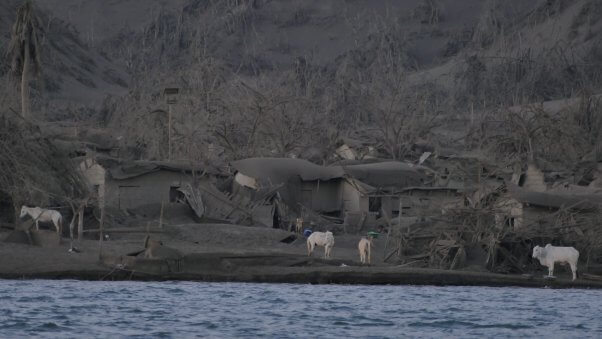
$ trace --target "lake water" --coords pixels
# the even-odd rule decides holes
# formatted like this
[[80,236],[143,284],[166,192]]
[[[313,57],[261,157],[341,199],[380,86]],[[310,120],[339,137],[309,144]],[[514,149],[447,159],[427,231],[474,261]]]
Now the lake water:
[[345,337],[507,337],[543,336],[554,337],[602,337],[602,290],[570,290],[470,287],[309,285],[175,282],[102,282],[31,280],[0,281],[0,338],[48,337],[179,337],[297,337],[316,338]]

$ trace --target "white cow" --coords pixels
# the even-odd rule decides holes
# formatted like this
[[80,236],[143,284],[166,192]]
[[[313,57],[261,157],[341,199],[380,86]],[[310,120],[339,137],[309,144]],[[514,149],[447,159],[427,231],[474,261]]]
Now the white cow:
[[556,262],[563,264],[569,264],[572,270],[573,280],[575,280],[577,275],[577,265],[579,256],[579,252],[573,247],[558,247],[548,244],[544,247],[536,246],[534,247],[532,257],[538,259],[541,265],[548,267],[549,271],[548,276],[553,277],[554,267]]
[[315,246],[324,246],[325,250],[325,258],[330,258],[330,254],[332,249],[334,245],[334,237],[331,231],[324,232],[315,232],[310,235],[307,240],[308,256],[311,256]]
[[371,255],[372,237],[366,238],[367,237],[362,237],[358,244],[358,248],[360,256],[360,259],[361,263],[366,263],[366,257],[369,265],[371,261]]

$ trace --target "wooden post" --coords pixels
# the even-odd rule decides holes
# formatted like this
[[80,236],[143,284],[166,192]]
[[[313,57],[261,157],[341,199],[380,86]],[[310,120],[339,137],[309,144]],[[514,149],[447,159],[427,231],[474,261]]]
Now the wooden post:
[[475,127],[474,126],[474,104],[475,103],[471,102],[471,107],[470,124],[471,128]]
[[99,228],[99,258],[102,254],[102,244],[104,235],[103,232],[104,226],[104,222],[105,214],[104,207],[101,207],[101,214]]
[[77,212],[74,212],[74,214],[70,222],[69,228],[70,238],[70,248],[73,248],[73,241],[74,237],[73,232],[75,220],[77,216]]
[[172,132],[171,130],[172,112],[171,108],[172,106],[170,103],[168,106],[168,160],[171,160],[172,151],[171,136]]
[[387,249],[391,233],[393,226],[393,224],[391,220],[387,214],[381,206],[381,210],[385,219],[388,223],[389,227],[385,244],[383,255],[383,261],[386,261],[387,257]]
[[82,204],[79,209],[78,212],[78,241],[81,241],[83,236],[83,224],[84,210],[84,206],[86,206]]
[[160,217],[159,222],[159,228],[163,228],[163,224],[164,210],[164,202],[162,202],[161,205]]

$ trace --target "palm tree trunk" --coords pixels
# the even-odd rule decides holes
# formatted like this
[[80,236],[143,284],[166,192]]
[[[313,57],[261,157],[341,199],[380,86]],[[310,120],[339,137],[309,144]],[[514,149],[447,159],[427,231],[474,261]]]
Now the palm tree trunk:
[[24,43],[24,54],[22,75],[21,84],[21,90],[22,112],[22,116],[27,119],[30,115],[30,100],[29,102],[30,94],[29,82],[30,74],[30,66],[31,60],[28,38]]

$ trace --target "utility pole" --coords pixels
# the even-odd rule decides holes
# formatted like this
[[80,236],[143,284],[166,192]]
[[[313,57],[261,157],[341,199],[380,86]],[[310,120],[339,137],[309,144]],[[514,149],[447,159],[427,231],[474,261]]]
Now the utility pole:
[[177,104],[177,96],[179,92],[179,88],[164,88],[164,94],[165,98],[168,105],[168,160],[171,161],[172,159],[172,105]]

